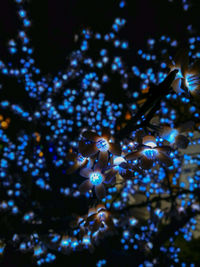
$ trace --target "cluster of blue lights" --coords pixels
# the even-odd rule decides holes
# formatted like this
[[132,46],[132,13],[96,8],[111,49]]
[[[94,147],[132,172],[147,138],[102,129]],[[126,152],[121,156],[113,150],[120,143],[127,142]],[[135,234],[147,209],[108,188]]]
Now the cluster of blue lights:
[[[169,92],[162,100],[149,128],[133,130],[130,139],[126,135],[117,142],[123,152],[116,157],[110,151],[112,143],[102,137],[95,142],[88,142],[89,146],[95,145],[98,152],[90,157],[85,157],[78,153],[78,149],[81,133],[86,129],[94,130],[100,135],[103,127],[108,127],[113,136],[132,119],[151,94],[149,84],[160,84],[168,75],[169,65],[162,59],[169,52],[171,61],[176,52],[180,42],[166,35],[162,35],[158,38],[149,37],[144,48],[136,50],[127,40],[121,38],[120,32],[126,26],[127,20],[122,17],[116,17],[108,32],[102,33],[85,28],[76,36],[77,48],[68,57],[69,63],[65,70],[59,72],[50,79],[42,74],[34,59],[34,51],[28,33],[31,23],[26,7],[25,0],[15,0],[18,17],[21,23],[17,38],[8,40],[8,51],[11,62],[0,60],[0,74],[17,80],[23,87],[29,100],[36,104],[31,110],[27,105],[13,103],[3,98],[0,102],[0,183],[1,194],[0,203],[0,214],[16,218],[25,228],[34,227],[33,233],[26,236],[16,231],[11,240],[0,239],[0,256],[4,254],[8,243],[12,242],[22,252],[32,252],[34,260],[38,266],[55,261],[56,256],[48,251],[51,247],[57,252],[69,253],[85,250],[92,252],[99,243],[100,239],[119,229],[121,234],[120,240],[121,248],[127,252],[144,251],[148,254],[154,247],[156,234],[160,231],[160,226],[167,217],[181,217],[188,208],[195,214],[200,210],[197,194],[200,184],[200,160],[199,153],[190,151],[200,145],[199,133],[200,127],[199,120],[200,106],[190,97],[199,90],[200,77],[199,73],[182,75],[181,71],[177,74],[176,79],[183,79],[187,90]],[[45,196],[53,192],[64,200],[74,198],[78,201],[82,197],[79,188],[81,178],[78,172],[82,167],[92,169],[87,181],[96,188],[84,194],[87,200],[91,204],[92,211],[77,220],[76,226],[66,230],[56,233],[50,228],[45,237],[36,230],[38,225],[45,223],[41,217],[40,202],[36,200],[26,203],[25,199],[29,199],[33,187]],[[197,220],[193,217],[173,234],[174,238],[169,238],[169,243],[160,247],[160,253],[166,254],[175,263],[180,264],[179,257],[180,249],[175,246],[175,238],[180,235],[188,242],[192,240],[193,234],[197,227]],[[198,49],[200,36],[195,36],[191,25],[188,25],[187,32],[189,37],[186,43],[190,50],[188,54],[192,62],[200,58]],[[112,100],[107,93],[115,76],[119,76],[119,86],[127,99],[127,103]],[[106,193],[105,197],[98,201],[104,204],[105,208],[94,211],[93,205],[96,201],[93,192],[99,189],[101,184]],[[96,171],[94,166],[105,154],[107,167],[102,171]],[[194,127],[182,131],[178,124],[184,120],[194,121]],[[140,167],[142,158],[159,163],[148,169]],[[139,60],[128,65],[126,57],[132,49]],[[148,142],[141,145],[140,137],[151,135],[155,137],[156,142]],[[126,160],[127,154],[138,151],[142,146],[142,153],[131,160]],[[189,152],[185,150],[184,155],[179,149],[186,138],[188,140]],[[98,267],[110,264],[103,258],[96,263]],[[122,0],[117,2],[120,12],[126,5],[126,1]],[[170,200],[178,199],[174,210],[170,209]],[[145,118],[142,114],[135,123],[139,127]],[[182,0],[183,8],[186,12],[189,6],[188,1]],[[21,55],[16,67],[12,60],[17,55]],[[93,57],[93,51],[97,42],[100,47]],[[141,266],[152,266],[153,262],[145,261]],[[74,168],[74,175],[67,173],[68,167]],[[17,129],[13,137],[12,128],[15,123]],[[77,155],[68,160],[68,155],[73,152]],[[4,120],[4,114],[10,118],[11,122]],[[159,198],[155,209],[155,196]],[[25,124],[25,128],[21,130],[21,122]],[[123,123],[117,123],[122,117]],[[2,83],[0,90],[5,90]],[[171,165],[164,164],[171,160]],[[134,87],[129,81],[134,81]],[[182,115],[187,113],[187,119]]]

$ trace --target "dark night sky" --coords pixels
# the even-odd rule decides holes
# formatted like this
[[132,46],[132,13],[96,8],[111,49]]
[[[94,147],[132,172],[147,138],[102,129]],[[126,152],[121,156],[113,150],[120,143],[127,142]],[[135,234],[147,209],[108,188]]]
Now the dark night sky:
[[[128,0],[128,7],[123,10],[118,9],[117,1],[105,0],[98,1],[86,0],[28,0],[28,6],[29,14],[32,19],[32,25],[29,30],[29,34],[34,48],[34,59],[44,75],[51,74],[53,75],[67,66],[67,56],[76,48],[74,42],[74,35],[80,32],[82,28],[87,27],[95,31],[100,31],[101,33],[108,32],[116,16],[127,18],[127,25],[120,34],[121,39],[128,39],[130,42],[130,47],[126,59],[129,66],[134,65],[137,58],[136,52],[139,48],[143,49],[146,45],[147,38],[151,37],[155,38],[165,34],[177,39],[183,46],[187,37],[186,26],[191,23],[195,28],[199,29],[199,21],[200,1],[194,0],[191,2],[193,3],[188,12],[183,12],[181,0],[177,0],[171,3],[166,0]],[[13,0],[0,0],[0,57],[7,62],[8,56],[7,44],[10,39],[17,36],[17,30],[19,27],[19,22],[15,10],[15,5]],[[1,79],[7,84],[6,90],[0,92],[0,97],[6,98],[9,97],[11,101],[21,103],[21,99],[30,106],[30,101],[24,92],[23,88],[18,85],[15,79],[11,79],[1,75]],[[122,89],[118,88],[119,99],[112,99],[113,96],[117,96],[110,91],[107,97],[117,102],[122,100],[123,94]],[[112,87],[118,86],[118,83],[111,86]]]
[[[34,0],[29,3],[30,15],[32,19],[32,26],[30,31],[34,46],[37,62],[45,73],[57,71],[64,68],[66,63],[66,57],[70,51],[74,48],[73,38],[75,33],[79,33],[80,29],[86,26],[96,30],[104,31],[108,30],[115,16],[123,14],[128,20],[128,25],[123,33],[132,43],[135,48],[141,48],[145,45],[147,37],[156,36],[163,34],[167,34],[184,42],[186,25],[191,24],[198,26],[198,16],[200,9],[200,5],[197,0],[192,6],[188,12],[182,12],[181,1],[175,0],[176,4],[169,3],[167,0],[147,0],[129,1],[127,9],[119,13],[119,9],[116,9],[117,5],[117,1],[110,1],[104,0],[98,1],[84,0]],[[15,13],[13,0],[0,0],[1,7],[0,12],[0,55],[6,56],[6,51],[5,44],[11,37],[16,36],[17,28],[19,24]]]

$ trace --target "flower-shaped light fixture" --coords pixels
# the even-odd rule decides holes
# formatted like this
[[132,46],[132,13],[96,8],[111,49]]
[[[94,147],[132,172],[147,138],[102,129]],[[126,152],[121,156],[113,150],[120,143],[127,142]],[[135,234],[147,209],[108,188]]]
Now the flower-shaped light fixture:
[[106,194],[104,184],[111,184],[115,183],[115,182],[117,171],[113,169],[109,169],[107,172],[103,173],[101,167],[97,163],[94,167],[94,169],[89,168],[85,168],[81,169],[80,174],[82,176],[86,178],[88,178],[79,186],[79,190],[81,193],[85,193],[92,189],[94,187],[97,198],[100,199],[104,198]]
[[101,137],[96,132],[90,131],[84,131],[82,135],[84,139],[79,142],[79,152],[85,157],[89,157],[98,153],[99,151],[99,165],[101,168],[105,168],[107,166],[109,154],[108,152],[110,152],[115,155],[120,155],[121,153],[121,149],[120,144],[115,144],[117,143],[110,142],[111,138],[111,136],[110,132],[108,128],[103,128]]
[[138,149],[138,150],[132,152],[127,154],[126,157],[127,160],[134,160],[139,159],[140,164],[143,169],[150,169],[155,161],[157,160],[163,163],[168,166],[170,166],[172,163],[171,158],[170,160],[169,154],[170,150],[171,150],[169,146],[163,146],[161,147],[157,146],[155,137],[153,136],[148,135],[143,138],[141,147],[140,145]]
[[105,206],[104,206],[100,204],[95,208],[91,208],[88,213],[88,215],[85,226],[89,228],[92,232],[96,232],[97,231],[101,228],[101,230],[107,230],[107,228],[112,229],[114,226],[112,218],[110,213],[106,210]]
[[175,69],[178,69],[178,74],[177,72],[176,78],[172,84],[172,87],[176,93],[185,91],[186,92],[190,92],[191,95],[197,98],[200,98],[200,60],[195,61],[192,65],[189,65],[189,61],[188,52],[187,50],[180,50],[175,56],[174,60],[170,60],[168,65],[169,65],[171,71]]
[[83,168],[88,164],[89,160],[88,158],[84,157],[80,154],[78,154],[71,152],[72,153],[68,153],[67,158],[67,160],[71,163],[73,164],[67,169],[66,173],[69,174],[73,173],[74,172],[80,168]]
[[174,129],[169,126],[163,126],[163,127],[160,134],[161,134],[161,136],[164,140],[168,141],[170,145],[175,145],[179,148],[185,149],[186,148],[187,148],[189,141],[189,139],[184,135],[182,133],[192,129],[193,125],[194,127],[194,122],[190,121],[187,122]]

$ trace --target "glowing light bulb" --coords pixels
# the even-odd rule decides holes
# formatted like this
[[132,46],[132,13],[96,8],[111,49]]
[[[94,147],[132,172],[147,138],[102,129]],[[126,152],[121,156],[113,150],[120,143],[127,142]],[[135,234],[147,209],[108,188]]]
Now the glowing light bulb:
[[168,142],[173,143],[175,142],[175,139],[178,134],[178,130],[174,129],[170,130],[172,131],[166,133],[163,137],[164,137],[164,140],[165,138]]
[[185,82],[187,87],[189,91],[195,91],[200,83],[200,75],[187,74],[185,78]]
[[98,185],[102,183],[103,179],[103,175],[102,177],[101,173],[97,172],[93,172],[90,176],[90,178],[89,178],[91,183],[94,185]]
[[100,221],[105,221],[106,217],[106,213],[103,211],[101,211],[98,215]]
[[158,153],[156,149],[145,149],[143,152],[144,155],[149,159],[155,159],[155,158]]
[[108,151],[109,147],[109,144],[105,139],[101,138],[103,139],[99,139],[96,144],[97,148],[101,151]]
[[77,162],[80,166],[81,165],[85,162],[86,158],[81,155],[79,157],[78,155]]
[[40,246],[35,246],[34,249],[34,256],[40,256],[43,252],[42,247]]

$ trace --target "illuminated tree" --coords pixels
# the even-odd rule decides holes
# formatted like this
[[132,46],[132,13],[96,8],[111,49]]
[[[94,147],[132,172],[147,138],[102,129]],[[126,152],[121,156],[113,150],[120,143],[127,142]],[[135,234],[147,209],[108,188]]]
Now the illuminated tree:
[[[68,260],[72,266],[89,266],[172,266],[177,265],[186,266],[183,255],[184,248],[180,244],[184,240],[191,244],[198,220],[200,195],[199,121],[200,82],[199,37],[189,24],[187,28],[187,40],[184,44],[166,35],[147,39],[146,49],[133,49],[120,31],[126,24],[127,20],[118,15],[107,32],[95,31],[95,28],[83,28],[80,33],[75,35],[73,50],[68,56],[66,68],[56,74],[45,75],[38,65],[29,31],[32,23],[29,17],[29,4],[24,0],[14,0],[20,23],[17,37],[8,41],[9,53],[0,62],[1,91],[0,96],[0,208],[1,216],[0,253],[3,266],[10,263],[10,254],[14,260],[20,258],[20,263],[43,265],[50,262],[57,264]],[[20,87],[24,94],[15,99],[12,95],[8,80]],[[112,4],[117,11],[122,13],[127,4],[123,0]],[[183,12],[188,12],[190,5],[183,0],[180,4]],[[134,63],[129,61],[130,51],[139,58]],[[166,1],[166,5],[176,5]],[[186,262],[192,264],[193,258]]]

